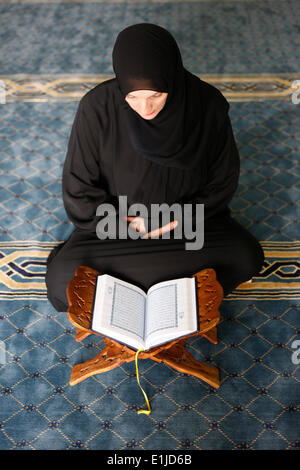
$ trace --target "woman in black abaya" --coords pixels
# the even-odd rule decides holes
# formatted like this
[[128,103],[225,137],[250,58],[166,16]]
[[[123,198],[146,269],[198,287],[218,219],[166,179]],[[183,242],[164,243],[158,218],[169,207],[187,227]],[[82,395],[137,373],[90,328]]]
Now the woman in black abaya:
[[[113,49],[113,65],[116,77],[97,85],[80,100],[72,128],[64,167],[62,184],[64,205],[68,216],[75,228],[68,240],[51,252],[47,262],[46,284],[49,300],[57,311],[66,311],[68,307],[66,289],[78,266],[85,265],[135,284],[145,290],[157,282],[192,275],[206,267],[213,267],[226,295],[241,283],[250,279],[260,271],[264,260],[263,250],[257,240],[242,226],[232,218],[228,205],[237,189],[239,174],[239,157],[228,113],[230,105],[218,89],[200,79],[184,68],[176,41],[168,31],[154,24],[142,23],[126,27],[118,36]],[[204,204],[204,246],[197,250],[185,250],[186,239],[175,237],[178,224],[184,224],[185,212],[181,221],[175,219],[162,225],[162,218],[152,223],[151,204],[178,204],[183,208],[185,203],[192,204],[194,222],[196,215],[196,204]],[[129,237],[121,239],[117,230],[117,238],[100,239],[97,234],[97,226],[105,216],[96,214],[97,207],[109,202],[115,209],[118,218],[140,237],[135,240]],[[143,203],[148,209],[148,216],[130,217],[119,209],[119,195],[127,196],[127,207],[135,203]],[[163,237],[169,232],[169,239]]]

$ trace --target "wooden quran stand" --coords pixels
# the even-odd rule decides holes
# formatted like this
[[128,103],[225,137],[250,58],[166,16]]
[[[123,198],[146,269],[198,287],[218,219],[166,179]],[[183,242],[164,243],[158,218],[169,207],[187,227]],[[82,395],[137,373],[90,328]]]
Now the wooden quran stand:
[[[216,274],[213,268],[206,268],[190,277],[196,277],[197,284],[199,315],[199,330],[195,333],[188,335],[183,338],[172,341],[167,344],[153,348],[147,351],[139,353],[139,358],[144,359],[149,358],[157,362],[162,362],[181,372],[198,377],[210,385],[216,388],[220,386],[219,372],[218,368],[196,360],[185,348],[186,339],[191,336],[200,335],[217,345],[217,330],[216,326],[220,320],[220,314],[218,309],[223,299],[223,288],[216,279]],[[75,365],[72,369],[70,380],[70,385],[74,385],[93,375],[105,372],[113,369],[125,362],[130,362],[135,360],[136,351],[116,341],[94,332],[90,328],[92,308],[95,291],[95,282],[98,271],[86,266],[79,266],[76,270],[74,278],[70,282],[67,289],[69,308],[67,313],[70,321],[77,329],[76,341],[81,341],[92,333],[104,337],[106,347],[94,358],[83,363]]]

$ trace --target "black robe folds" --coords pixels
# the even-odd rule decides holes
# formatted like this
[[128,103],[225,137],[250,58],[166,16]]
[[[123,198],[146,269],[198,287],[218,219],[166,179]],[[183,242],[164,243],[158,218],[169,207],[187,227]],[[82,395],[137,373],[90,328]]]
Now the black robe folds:
[[202,203],[205,207],[205,221],[225,208],[233,196],[238,184],[239,170],[239,157],[228,113],[223,110],[230,107],[226,100],[216,88],[202,81],[200,86],[202,106],[201,112],[206,116],[211,116],[211,120],[203,129],[208,135],[203,153],[203,157],[196,167],[185,169],[161,166],[143,158],[134,151],[129,138],[126,118],[117,88],[116,78],[98,85],[84,96],[80,101],[71,132],[66,160],[63,172],[63,198],[66,211],[73,224],[80,229],[95,231],[97,223],[101,218],[95,214],[99,204],[106,202],[113,204],[118,212],[118,195],[127,195],[128,205],[138,202],[145,204],[150,215],[151,203]]
[[[118,91],[116,79],[111,79],[98,85],[87,93],[80,101],[71,131],[63,172],[62,187],[65,210],[75,229],[70,238],[51,253],[48,262],[46,281],[49,299],[58,311],[67,310],[66,288],[78,265],[83,264],[134,283],[146,290],[156,282],[191,275],[205,267],[212,267],[216,269],[219,280],[223,286],[225,295],[242,282],[247,280],[260,270],[263,262],[263,252],[255,238],[231,216],[228,206],[237,188],[240,168],[239,156],[228,113],[229,104],[218,89],[201,80],[199,90],[202,107],[199,112],[210,117],[210,124],[202,131],[208,133],[207,144],[203,149],[203,155],[195,167],[184,169],[159,165],[140,156],[132,147],[127,128],[126,114]],[[195,218],[195,204],[204,204],[204,246],[199,250],[185,250],[185,236],[179,241],[170,231],[170,239],[99,239],[96,233],[97,224],[104,216],[96,215],[97,207],[104,203],[112,204],[120,216],[118,199],[120,195],[127,195],[127,204],[142,203],[148,208],[148,230],[158,227],[151,225],[151,204],[193,204],[193,218]]]

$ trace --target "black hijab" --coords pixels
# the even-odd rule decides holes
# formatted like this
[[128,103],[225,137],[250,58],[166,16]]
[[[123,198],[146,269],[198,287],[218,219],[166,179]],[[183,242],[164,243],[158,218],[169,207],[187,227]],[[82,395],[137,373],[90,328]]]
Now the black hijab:
[[[121,101],[127,116],[128,131],[132,145],[141,156],[160,165],[181,168],[189,168],[197,166],[200,158],[207,149],[211,141],[215,138],[212,131],[218,127],[216,116],[216,109],[207,106],[201,87],[202,81],[183,67],[180,51],[174,38],[167,30],[160,26],[149,23],[140,23],[126,28],[118,34],[113,50],[113,65],[121,96]],[[151,90],[168,93],[166,102],[162,110],[151,120],[144,119],[128,105],[125,99],[127,93],[142,89]],[[219,92],[223,99],[223,104],[219,110],[224,118],[229,106],[223,95]]]

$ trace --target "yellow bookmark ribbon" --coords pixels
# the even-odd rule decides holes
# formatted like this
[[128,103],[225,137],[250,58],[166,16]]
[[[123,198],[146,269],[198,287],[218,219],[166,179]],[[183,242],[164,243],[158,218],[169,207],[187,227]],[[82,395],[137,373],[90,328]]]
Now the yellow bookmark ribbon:
[[149,415],[151,412],[150,404],[146,394],[140,384],[139,378],[137,361],[138,355],[141,351],[144,351],[143,347],[136,352],[135,359],[136,371],[137,381],[143,393],[146,400],[147,406],[148,406],[148,410],[140,410],[136,413],[140,414],[144,414]]

